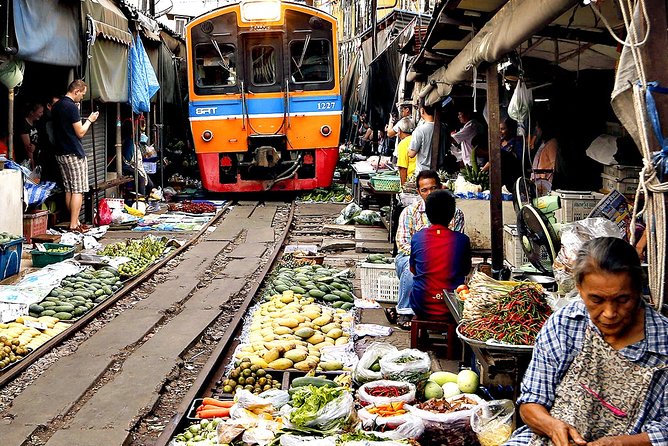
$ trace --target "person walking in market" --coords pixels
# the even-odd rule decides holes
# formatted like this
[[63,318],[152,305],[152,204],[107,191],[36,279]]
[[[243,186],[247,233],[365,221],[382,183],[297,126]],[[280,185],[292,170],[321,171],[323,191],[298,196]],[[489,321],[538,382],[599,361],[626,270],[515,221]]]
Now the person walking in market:
[[618,445],[668,445],[668,321],[642,299],[643,272],[636,250],[624,240],[612,237],[604,237],[588,241],[579,252],[574,265],[574,275],[580,298],[560,309],[548,319],[537,337],[532,360],[524,377],[519,398],[520,414],[526,425],[516,431],[505,446],[536,445],[583,445],[595,446]]
[[414,277],[409,303],[418,320],[455,322],[445,302],[443,294],[444,290],[453,291],[464,282],[471,269],[471,245],[469,237],[448,227],[456,214],[456,205],[455,198],[448,190],[436,190],[425,199],[425,212],[431,224],[418,232],[411,238],[410,270]]
[[406,183],[407,178],[414,174],[416,166],[416,158],[410,158],[408,155],[412,133],[414,129],[412,120],[407,117],[403,117],[396,125],[398,132],[399,143],[397,146],[397,163],[401,184]]
[[432,169],[431,163],[432,161],[432,141],[434,129],[434,107],[426,105],[422,102],[419,108],[420,116],[422,121],[413,132],[411,142],[409,148],[409,158],[417,158],[416,167],[416,172]]
[[[399,224],[396,235],[397,255],[395,259],[395,267],[397,275],[400,280],[398,301],[396,308],[387,308],[385,312],[389,323],[395,323],[404,330],[410,330],[411,320],[414,314],[410,304],[410,294],[413,287],[413,274],[410,270],[409,262],[411,251],[411,240],[416,233],[430,225],[428,218],[425,212],[425,200],[432,192],[442,189],[441,181],[436,171],[432,170],[427,170],[417,173],[416,185],[420,198],[414,203],[404,209],[399,218]],[[453,218],[449,225],[450,230],[463,232],[465,223],[463,212],[457,208]]]
[[72,82],[68,87],[67,93],[52,107],[52,114],[56,153],[56,158],[61,172],[66,193],[66,202],[70,215],[69,230],[82,230],[82,226],[79,221],[79,217],[83,200],[83,194],[89,190],[87,158],[81,140],[99,116],[99,112],[93,112],[82,122],[79,107],[87,91],[87,86],[85,82],[79,79]]

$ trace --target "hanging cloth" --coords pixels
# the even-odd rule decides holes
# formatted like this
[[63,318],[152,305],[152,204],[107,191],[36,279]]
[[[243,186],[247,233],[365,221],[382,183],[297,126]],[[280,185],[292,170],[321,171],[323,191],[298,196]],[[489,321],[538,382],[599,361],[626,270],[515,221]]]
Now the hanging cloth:
[[129,66],[128,76],[129,80],[129,95],[133,113],[150,112],[150,100],[152,96],[156,94],[160,87],[154,70],[151,64],[140,37],[136,36],[130,49]]
[[648,86],[646,92],[646,97],[647,111],[653,129],[661,150],[654,153],[652,159],[656,172],[660,182],[665,182],[668,177],[668,138],[662,134],[661,125],[654,98],[652,93],[668,94],[668,88],[660,87],[658,82],[648,82]]

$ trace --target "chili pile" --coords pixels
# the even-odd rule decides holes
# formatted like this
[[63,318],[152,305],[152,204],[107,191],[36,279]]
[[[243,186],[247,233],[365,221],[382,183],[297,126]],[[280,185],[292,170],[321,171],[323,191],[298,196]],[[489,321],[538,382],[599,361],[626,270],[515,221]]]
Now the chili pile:
[[464,336],[481,341],[494,340],[516,345],[533,345],[539,331],[551,313],[551,309],[547,303],[539,286],[531,284],[522,284],[517,286],[506,295],[501,297],[494,308],[486,315],[477,319],[463,323],[460,330]]

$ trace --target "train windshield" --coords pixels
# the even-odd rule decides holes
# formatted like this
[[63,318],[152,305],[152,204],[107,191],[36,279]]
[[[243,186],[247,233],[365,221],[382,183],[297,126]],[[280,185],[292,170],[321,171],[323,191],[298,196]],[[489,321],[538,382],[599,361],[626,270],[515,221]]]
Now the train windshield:
[[294,40],[290,43],[291,77],[292,82],[299,83],[327,82],[332,79],[332,67],[331,46],[329,41],[324,39],[312,39],[308,36],[303,40]]
[[276,73],[277,69],[276,54],[274,48],[268,45],[258,45],[251,47],[252,84],[260,86],[273,85],[276,81]]
[[195,50],[195,73],[197,87],[216,87],[235,86],[237,82],[236,49],[234,45],[226,43],[219,43],[212,39],[210,43],[204,43],[196,45]]

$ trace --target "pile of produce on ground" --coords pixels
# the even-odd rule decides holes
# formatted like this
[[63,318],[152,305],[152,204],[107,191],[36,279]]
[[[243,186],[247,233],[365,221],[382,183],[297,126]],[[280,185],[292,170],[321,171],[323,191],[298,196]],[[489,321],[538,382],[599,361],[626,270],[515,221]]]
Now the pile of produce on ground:
[[21,239],[22,237],[6,232],[0,232],[0,245],[3,244],[11,242],[17,240]]
[[105,267],[98,270],[87,268],[74,275],[64,278],[58,287],[54,288],[44,300],[29,307],[29,315],[34,317],[51,316],[59,320],[72,320],[84,315],[96,305],[105,300],[121,287],[121,281],[118,271],[110,267]]
[[274,296],[289,290],[298,295],[308,296],[331,305],[335,308],[341,308],[347,311],[353,307],[354,297],[352,293],[352,284],[348,278],[344,277],[339,270],[319,265],[305,265],[293,268],[285,267],[280,267],[272,279],[265,293],[265,299],[270,299]]
[[118,266],[118,271],[123,278],[132,277],[139,274],[148,268],[153,263],[162,256],[167,245],[167,238],[158,238],[150,235],[138,240],[128,240],[107,245],[98,254],[100,255],[114,257],[126,257],[131,260]]
[[365,260],[366,263],[383,264],[390,264],[394,263],[394,258],[387,256],[383,254],[369,254]]
[[344,225],[352,224],[367,225],[381,225],[382,223],[380,212],[371,210],[364,210],[354,202],[349,204],[343,209],[335,220],[335,224]]
[[304,202],[327,203],[325,202],[340,203],[348,203],[353,200],[351,193],[347,187],[343,185],[334,184],[329,189],[317,188],[300,196],[300,200]]
[[67,329],[71,325],[59,321],[53,317],[47,316],[36,318],[29,316],[21,316],[12,322],[4,323],[0,323],[0,369],[7,367],[20,360],[32,351]]
[[464,306],[464,319],[459,327],[459,331],[464,337],[484,342],[491,340],[512,345],[533,345],[537,335],[552,311],[545,298],[543,288],[538,284],[527,282],[519,283],[512,286],[507,283],[490,283],[491,279],[483,279],[488,284],[481,286],[479,281],[474,285],[470,283]]
[[193,202],[188,200],[178,203],[170,203],[168,206],[168,210],[174,212],[181,212],[191,214],[211,214],[215,213],[217,209],[215,205],[205,202]]
[[233,394],[238,388],[242,388],[256,394],[272,389],[281,389],[281,382],[275,379],[275,376],[257,364],[252,363],[250,357],[244,357],[237,366],[230,371],[227,378],[216,383],[217,387],[214,390],[214,395]]

